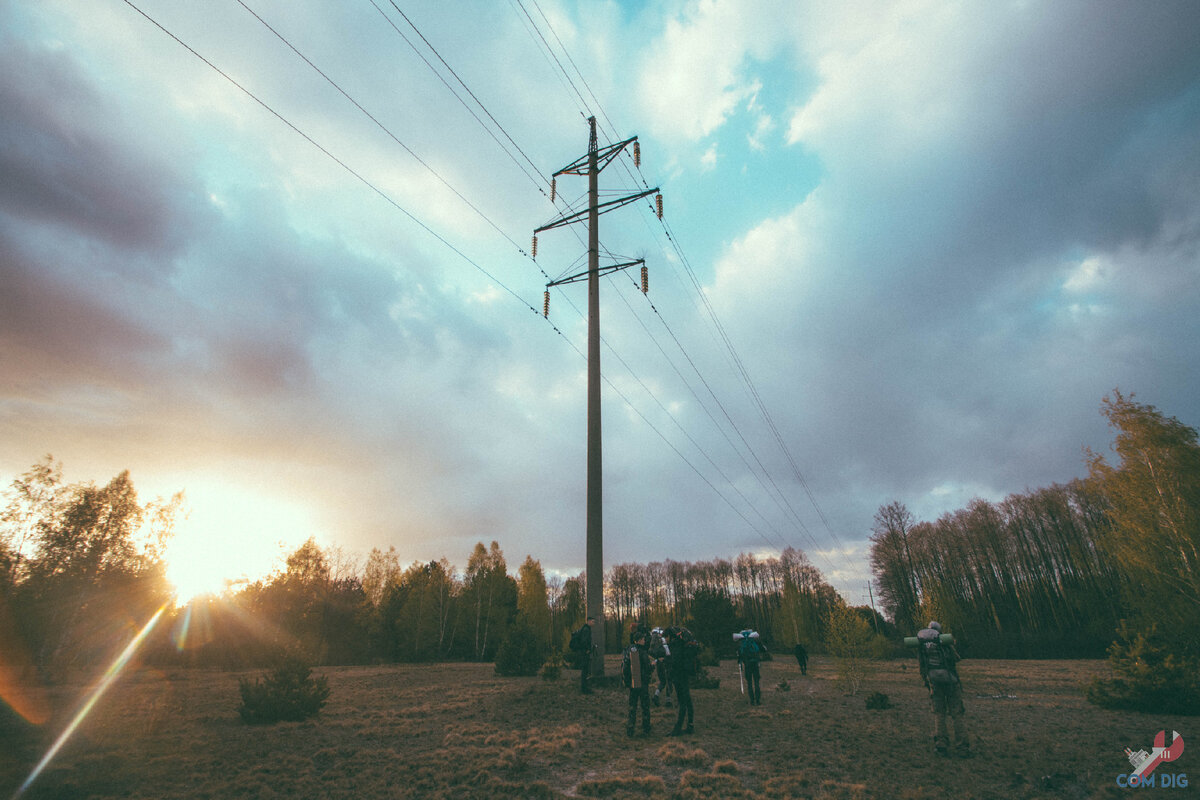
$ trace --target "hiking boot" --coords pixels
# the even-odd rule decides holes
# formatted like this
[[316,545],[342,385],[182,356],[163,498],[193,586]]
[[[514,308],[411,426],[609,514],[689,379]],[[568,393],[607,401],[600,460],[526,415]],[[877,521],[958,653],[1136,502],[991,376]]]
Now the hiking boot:
[[684,731],[685,734],[689,735],[694,734],[694,728],[692,725],[688,725]]

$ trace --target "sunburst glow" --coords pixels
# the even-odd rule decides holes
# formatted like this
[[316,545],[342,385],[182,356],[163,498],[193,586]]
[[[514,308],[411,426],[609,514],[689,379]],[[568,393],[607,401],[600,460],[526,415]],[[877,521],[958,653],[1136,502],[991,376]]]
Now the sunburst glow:
[[314,526],[306,509],[283,499],[254,494],[246,490],[224,484],[204,484],[187,488],[185,510],[166,552],[167,577],[176,590],[177,602],[181,605],[199,595],[220,593],[230,586],[264,577],[281,564],[284,557],[314,533]]

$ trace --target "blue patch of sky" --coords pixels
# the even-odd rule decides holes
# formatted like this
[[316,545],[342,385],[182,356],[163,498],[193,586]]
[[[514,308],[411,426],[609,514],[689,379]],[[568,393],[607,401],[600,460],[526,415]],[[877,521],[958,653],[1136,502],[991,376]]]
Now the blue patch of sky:
[[[740,102],[720,128],[679,156],[683,169],[666,183],[674,219],[686,219],[689,224],[677,226],[689,257],[706,280],[713,264],[726,246],[765,220],[788,214],[819,185],[824,171],[816,155],[799,144],[788,144],[787,137],[791,118],[803,97],[812,90],[812,77],[796,73],[788,57],[780,56],[768,63],[756,62],[748,72],[760,76],[761,85],[755,95]],[[706,167],[703,156],[715,147],[715,162]],[[762,118],[770,117],[770,128],[763,130],[758,127]]]

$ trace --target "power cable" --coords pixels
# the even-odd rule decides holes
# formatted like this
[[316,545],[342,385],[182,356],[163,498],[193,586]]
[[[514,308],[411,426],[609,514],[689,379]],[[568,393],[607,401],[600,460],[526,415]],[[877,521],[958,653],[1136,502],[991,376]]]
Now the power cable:
[[160,30],[183,47],[294,132],[304,139],[395,208],[473,267],[511,295],[537,315],[541,316],[537,309],[487,270],[456,247],[345,162],[311,137],[248,89],[186,43],[131,1],[123,1]]
[[420,51],[416,46],[374,0],[369,1],[402,39],[434,73],[468,112],[494,140],[501,149],[519,168],[541,193],[545,194],[545,180],[540,177],[540,172],[535,165],[533,174],[521,163],[461,96],[454,89],[446,79]]
[[285,37],[242,0],[235,0],[239,4],[316,72],[395,142],[460,199],[499,234],[506,239],[520,252],[525,253],[521,246],[451,184],[435,169],[423,159],[386,126],[298,49]]

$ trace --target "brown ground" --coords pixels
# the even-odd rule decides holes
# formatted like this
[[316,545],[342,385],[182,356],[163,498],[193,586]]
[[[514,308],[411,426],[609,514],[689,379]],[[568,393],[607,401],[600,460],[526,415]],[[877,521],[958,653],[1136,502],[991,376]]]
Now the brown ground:
[[[489,664],[399,665],[321,669],[332,689],[328,705],[315,721],[248,727],[237,716],[239,674],[204,670],[161,673],[144,668],[117,681],[24,796],[32,798],[387,798],[662,797],[695,798],[934,798],[1121,797],[1115,777],[1130,770],[1123,748],[1149,749],[1156,731],[1176,729],[1190,739],[1194,720],[1100,710],[1086,703],[1078,686],[1105,667],[1102,662],[967,661],[961,666],[975,759],[940,759],[931,754],[929,705],[912,662],[880,662],[857,697],[842,694],[831,661],[816,657],[804,678],[792,659],[763,663],[764,703],[751,708],[739,693],[737,667],[728,660],[712,672],[722,680],[717,690],[694,690],[697,733],[681,739],[667,738],[675,710],[653,709],[653,735],[628,739],[624,734],[625,690],[614,688],[579,696],[576,672],[565,671],[559,681],[497,678]],[[11,796],[68,721],[87,683],[57,688],[55,700],[68,712],[32,736],[0,732],[0,797]],[[874,690],[890,695],[891,710],[867,711],[864,698]],[[1188,772],[1191,752],[1159,772]]]

